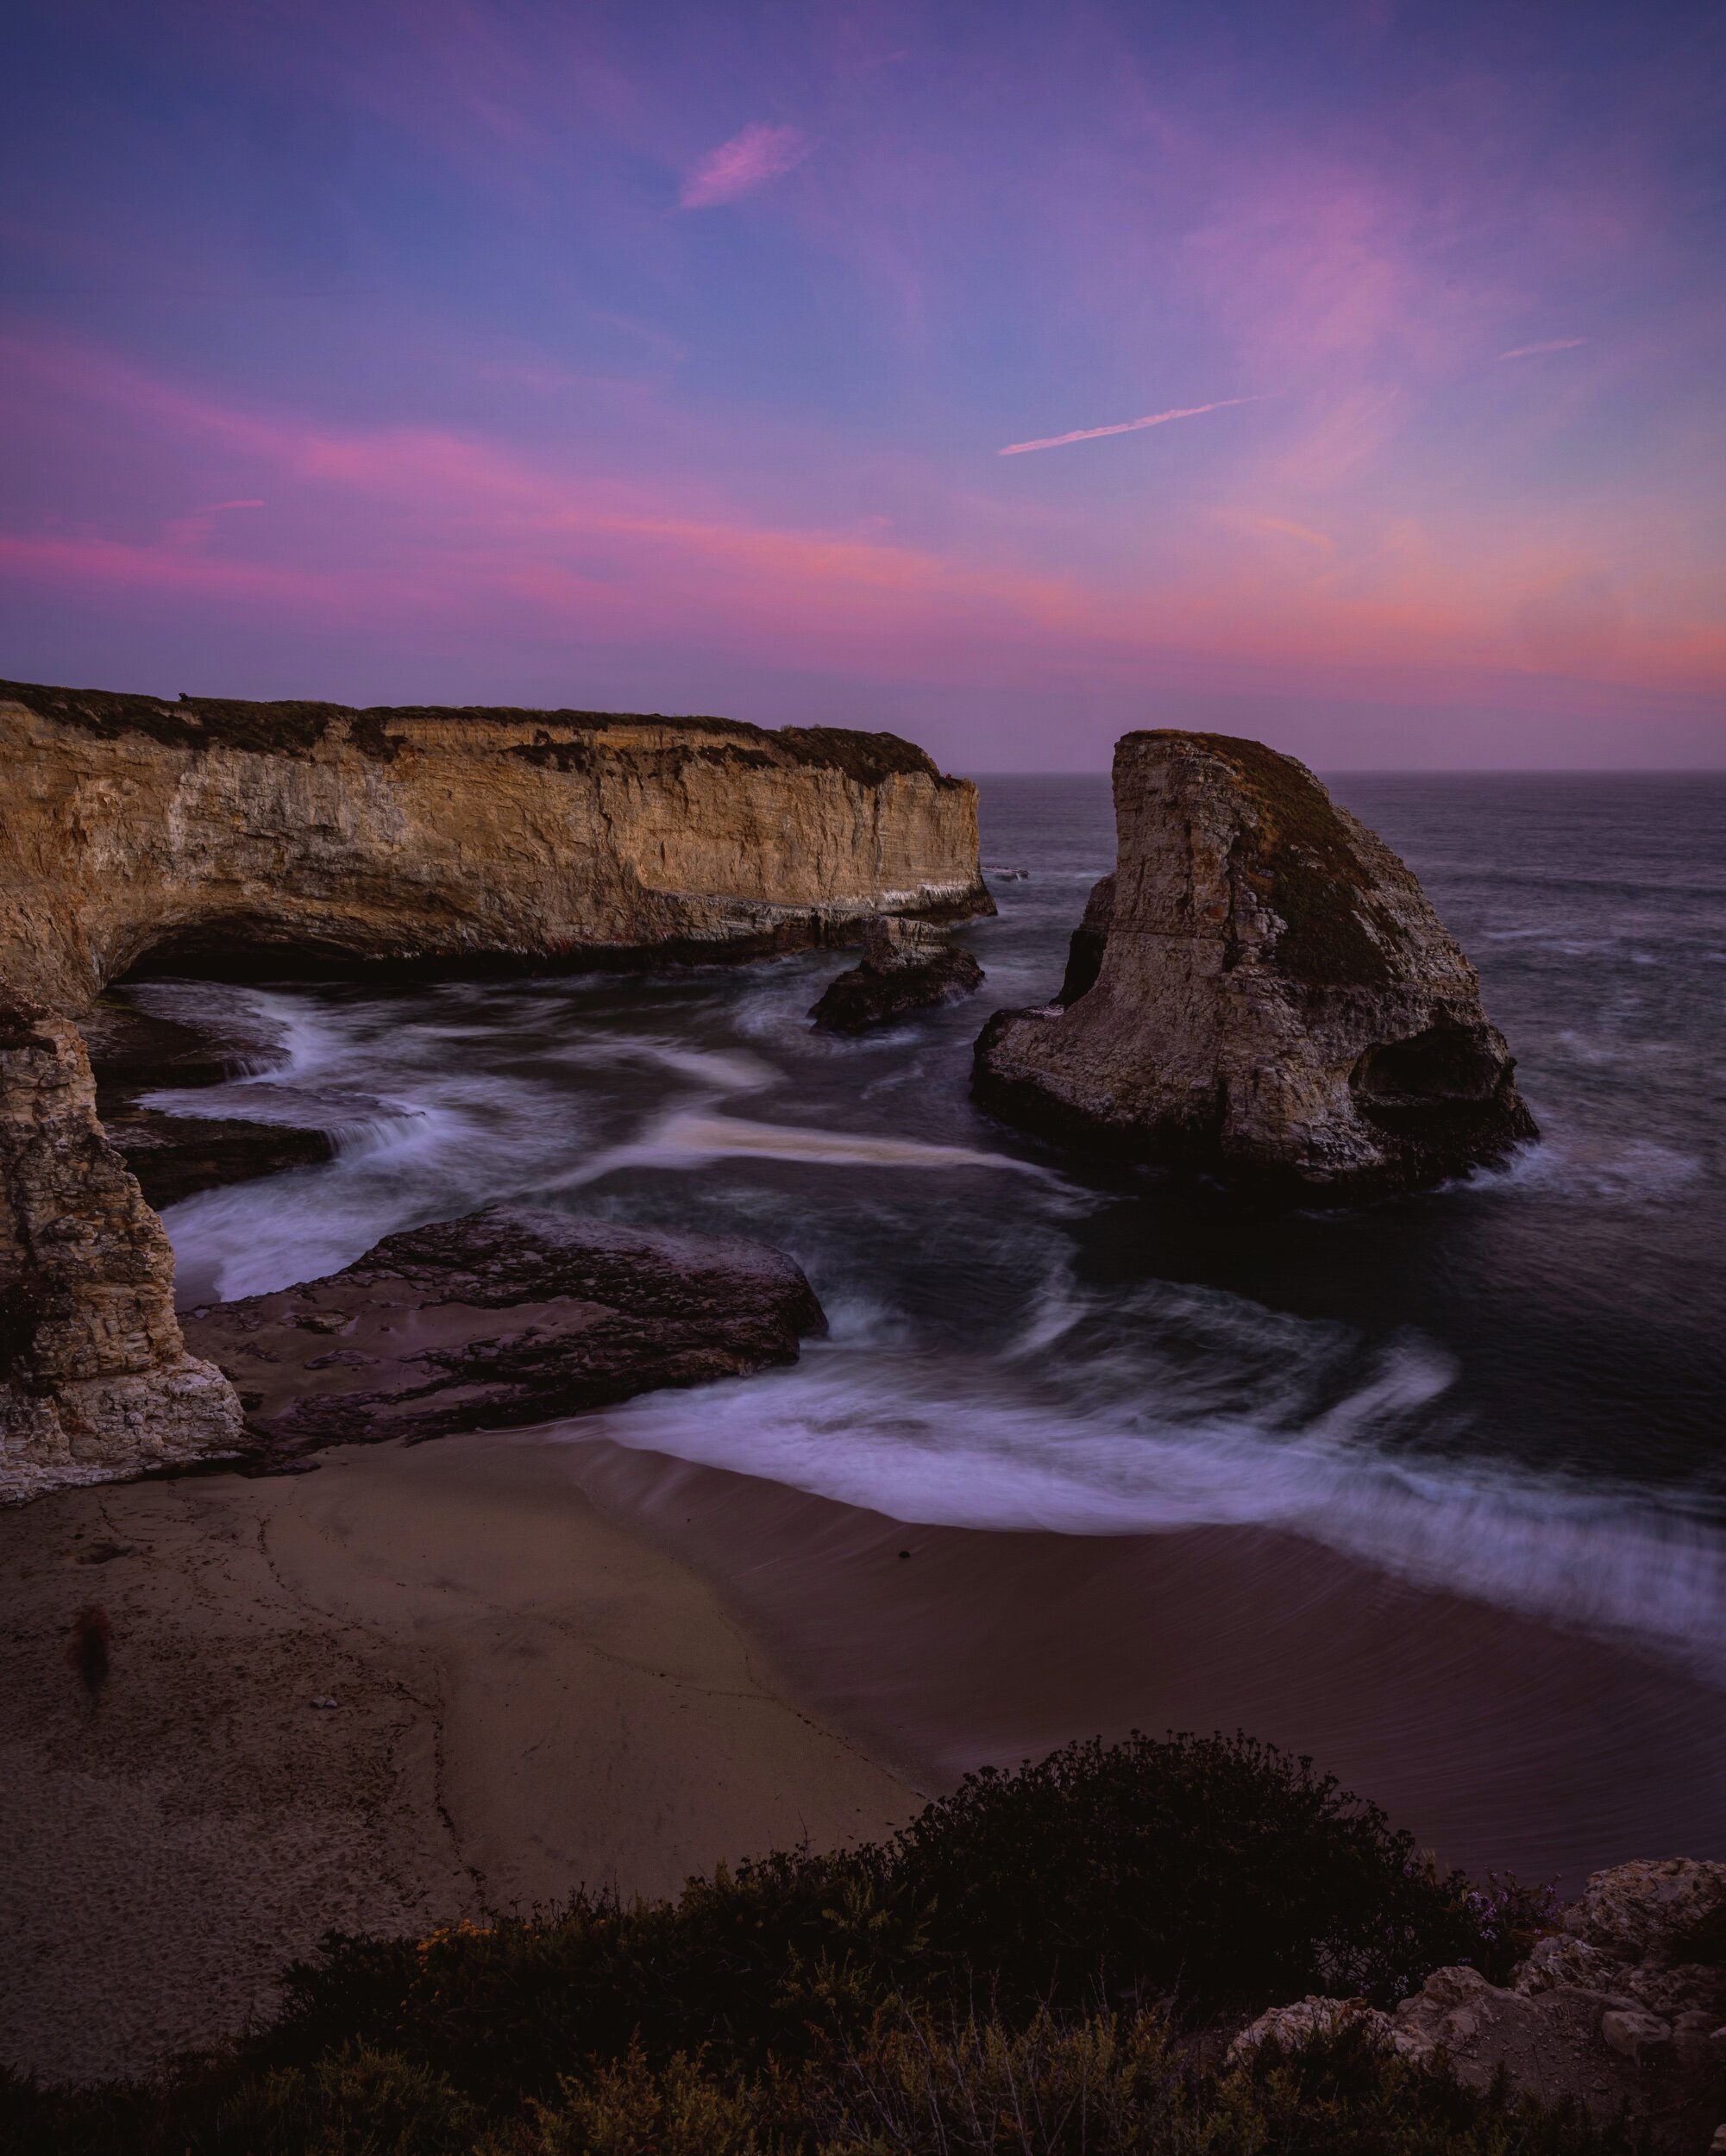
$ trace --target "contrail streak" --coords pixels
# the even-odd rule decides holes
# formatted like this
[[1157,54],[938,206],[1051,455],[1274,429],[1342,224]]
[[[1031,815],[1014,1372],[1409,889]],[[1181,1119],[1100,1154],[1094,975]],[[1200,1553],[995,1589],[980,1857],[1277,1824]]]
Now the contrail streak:
[[1195,407],[1175,409],[1132,420],[1006,446],[996,453],[1002,456],[1015,455],[1089,440],[1152,428],[1174,421],[1258,400],[1258,395],[1215,401]]
[[1513,360],[1578,348],[1590,341],[1585,338],[1563,338],[1547,341],[1512,348],[1498,355],[1501,360]]

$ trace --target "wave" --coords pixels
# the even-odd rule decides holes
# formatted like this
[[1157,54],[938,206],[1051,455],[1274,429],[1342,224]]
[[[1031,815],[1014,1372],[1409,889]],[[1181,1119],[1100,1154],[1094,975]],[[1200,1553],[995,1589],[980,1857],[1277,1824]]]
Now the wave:
[[842,1341],[808,1350],[797,1369],[687,1395],[649,1396],[607,1414],[603,1433],[628,1446],[770,1479],[909,1523],[1099,1536],[1246,1526],[1294,1532],[1426,1588],[1459,1593],[1552,1623],[1655,1646],[1726,1684],[1726,1546],[1709,1523],[1675,1514],[1665,1494],[1395,1451],[1397,1427],[1444,1389],[1448,1376],[1417,1352],[1392,1351],[1369,1381],[1327,1408],[1290,1425],[1260,1413],[1182,1418],[1177,1403],[1080,1407],[1038,1395],[1001,1364]]

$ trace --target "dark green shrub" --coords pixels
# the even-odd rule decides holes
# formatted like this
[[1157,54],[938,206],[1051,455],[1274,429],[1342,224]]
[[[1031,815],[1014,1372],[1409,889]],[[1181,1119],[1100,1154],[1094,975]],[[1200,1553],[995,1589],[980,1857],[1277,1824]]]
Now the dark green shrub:
[[[288,1971],[285,2010],[271,2029],[153,2088],[61,2096],[0,2080],[0,2140],[22,2151],[210,2156],[450,2156],[470,2148],[503,2156],[522,2147],[624,2156],[703,2131],[721,2148],[812,2150],[810,2115],[781,2099],[838,2059],[876,2092],[908,2085],[910,2029],[932,2060],[936,2026],[971,2032],[945,2042],[946,2080],[963,2064],[976,2085],[1031,2071],[1052,2106],[1094,2083],[1123,2119],[1164,2068],[1163,2027],[1196,2028],[1318,1990],[1391,2002],[1439,1965],[1466,1959],[1497,1977],[1525,1940],[1537,1898],[1439,1873],[1381,1814],[1296,1760],[1242,1739],[1133,1739],[1117,1746],[1079,1743],[1015,1774],[975,1775],[888,1843],[825,1856],[794,1851],[690,1881],[676,1901],[626,1902],[584,1893],[549,1916],[447,1927],[417,1942],[330,1939],[318,1959]],[[1164,2077],[1152,2107],[1164,2134],[1186,2100]],[[1045,2120],[1046,2147],[1067,2145]]]

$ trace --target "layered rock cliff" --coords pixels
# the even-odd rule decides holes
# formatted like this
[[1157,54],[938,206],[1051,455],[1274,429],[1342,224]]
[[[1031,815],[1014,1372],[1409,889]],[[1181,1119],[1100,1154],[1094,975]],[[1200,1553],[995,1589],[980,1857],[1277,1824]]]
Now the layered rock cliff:
[[768,731],[737,722],[581,713],[160,700],[0,683],[0,755],[8,775],[7,857],[0,874],[0,978],[52,1008],[80,1011],[104,982],[149,957],[167,969],[274,964],[640,962],[650,956],[735,956],[854,939],[864,920],[882,912],[960,915],[992,911],[977,870],[975,787],[942,774],[923,752],[892,736],[815,728]]
[[242,1428],[240,1403],[221,1371],[186,1352],[173,1308],[173,1257],[164,1231],[97,1119],[93,1082],[82,1041],[73,1025],[33,1006],[0,996],[0,1495],[26,1495],[35,1489],[186,1460],[232,1447]]
[[1160,730],[1127,735],[1117,744],[1114,776],[1119,850],[1116,874],[1098,886],[1075,942],[1060,999],[1042,1009],[995,1013],[976,1045],[975,1094],[992,1112],[1061,1139],[1132,1157],[1181,1164],[1290,1192],[1364,1196],[1429,1183],[1503,1158],[1536,1129],[1515,1087],[1507,1044],[1483,1013],[1477,976],[1400,858],[1329,796],[1305,767],[1252,741]]
[[187,1354],[173,1309],[172,1256],[160,1227],[97,1119],[85,1049],[73,1026],[107,981],[141,964],[194,973],[344,968],[536,967],[745,956],[857,939],[868,921],[888,913],[952,918],[994,910],[978,875],[975,789],[894,735],[594,713],[159,699],[0,683],[0,763],[7,775],[0,843],[0,1496],[229,1449],[242,1423],[238,1399],[219,1372]]

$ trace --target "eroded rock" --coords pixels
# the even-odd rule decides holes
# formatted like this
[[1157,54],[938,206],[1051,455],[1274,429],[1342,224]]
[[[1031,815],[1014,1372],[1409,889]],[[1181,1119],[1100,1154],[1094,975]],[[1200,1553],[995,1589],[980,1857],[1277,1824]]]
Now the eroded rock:
[[[851,941],[882,912],[957,918],[995,910],[978,874],[975,786],[942,774],[923,751],[890,734],[587,712],[242,703],[0,684],[0,755],[8,774],[4,842],[0,856],[0,980],[31,1009],[78,1018],[109,982],[135,968],[244,975],[283,969],[471,970],[750,956]],[[1,1486],[17,1493],[53,1474],[122,1474],[215,1442],[235,1412],[225,1385],[179,1351],[159,1320],[106,1316],[105,1289],[167,1264],[166,1241],[86,1101],[47,1144],[32,1125],[51,1081],[89,1083],[83,1050],[62,1028],[10,1069],[0,1153],[26,1183],[52,1157],[84,1287],[45,1288],[59,1315],[27,1365],[11,1350]],[[325,1154],[323,1134],[225,1119],[201,1132],[177,1129],[133,1100],[116,1109],[116,1131],[163,1203],[246,1172]],[[23,1205],[0,1220],[9,1339],[37,1338],[25,1285],[37,1279],[46,1221]],[[147,1069],[179,1086],[217,1075],[169,1029],[120,1045],[135,1095]]]
[[74,1026],[18,998],[0,998],[0,1498],[15,1499],[52,1488],[232,1451],[241,1437],[239,1401],[221,1371],[187,1351],[173,1308],[173,1257],[166,1236],[97,1119],[94,1086],[82,1039]]
[[614,1403],[648,1389],[704,1383],[796,1361],[800,1338],[825,1331],[822,1310],[800,1268],[780,1252],[745,1240],[646,1230],[548,1212],[500,1207],[386,1238],[344,1270],[294,1288],[198,1310],[185,1319],[188,1338],[229,1375],[246,1405],[249,1434],[266,1456],[280,1460],[326,1444],[445,1436],[478,1428],[514,1426]]
[[974,1092],[991,1112],[1065,1142],[1302,1194],[1365,1196],[1430,1183],[1504,1157],[1536,1129],[1514,1085],[1509,1051],[1481,1009],[1478,979],[1404,864],[1296,762],[1249,740],[1169,730],[1129,734],[1117,744],[1114,776],[1120,855],[1115,875],[1098,885],[1074,943],[1060,999],[1039,1009],[995,1013],[976,1044]]
[[1390,2016],[1359,2001],[1312,1997],[1264,2014],[1236,2039],[1235,2055],[1270,2040],[1290,2050],[1351,2025],[1413,2062],[1446,2062],[1466,2086],[1484,2091],[1502,2070],[1514,2085],[1549,2103],[1568,2096],[1603,2123],[1623,2113],[1660,2147],[1700,2153],[1726,2110],[1726,1942],[1719,1930],[1726,1910],[1726,1864],[1677,1859],[1630,1864],[1593,1875],[1582,1898],[1562,1914],[1562,1929],[1539,1941],[1507,1986],[1498,1987],[1466,1965],[1438,1970]]
[[810,1013],[817,1030],[857,1032],[917,1009],[932,1007],[974,992],[985,978],[982,967],[970,953],[950,943],[938,931],[919,922],[888,918],[871,922],[865,930],[860,964],[834,979]]
[[8,866],[0,879],[0,976],[48,1006],[76,1017],[104,984],[147,959],[166,972],[374,964],[391,968],[637,962],[654,956],[736,957],[853,940],[865,920],[884,912],[958,916],[994,911],[978,872],[975,786],[942,774],[923,751],[892,735],[587,712],[229,703],[0,684],[0,749],[8,774]]

